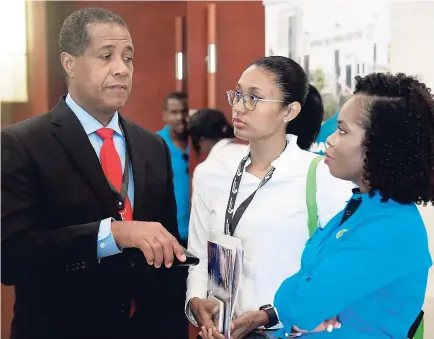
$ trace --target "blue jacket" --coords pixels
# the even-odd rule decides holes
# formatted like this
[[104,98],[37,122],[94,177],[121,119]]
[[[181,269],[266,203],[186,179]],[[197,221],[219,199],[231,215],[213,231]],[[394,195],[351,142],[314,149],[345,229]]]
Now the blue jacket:
[[378,193],[371,198],[368,194],[354,194],[353,199],[362,199],[361,204],[355,213],[339,227],[343,212],[334,217],[324,229],[318,228],[307,244],[303,253],[300,271],[284,281],[276,293],[274,302],[284,328],[278,335],[284,339],[286,333],[290,333],[293,325],[311,331],[325,320],[337,316],[342,325],[341,329],[335,329],[331,332],[308,333],[302,337],[317,339],[325,338],[332,339],[406,339],[408,331],[422,308],[427,284],[428,272],[432,264],[428,246],[427,234],[423,221],[415,204],[403,205],[390,200],[383,204]]
[[[180,149],[174,145],[170,137],[168,126],[165,126],[163,129],[157,132],[164,140],[168,146],[171,156],[172,165],[174,180],[174,190],[177,207],[178,228],[181,239],[186,240],[188,236],[188,230],[190,210],[190,182],[188,170],[188,160]],[[185,154],[189,155],[189,150],[187,147]]]

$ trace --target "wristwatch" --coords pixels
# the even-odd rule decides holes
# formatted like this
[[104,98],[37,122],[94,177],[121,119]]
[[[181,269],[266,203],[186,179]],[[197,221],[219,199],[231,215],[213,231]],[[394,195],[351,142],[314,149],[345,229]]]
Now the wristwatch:
[[267,304],[260,307],[259,310],[265,311],[268,317],[268,323],[263,327],[267,328],[270,328],[277,325],[279,322],[279,320],[275,309],[271,304]]

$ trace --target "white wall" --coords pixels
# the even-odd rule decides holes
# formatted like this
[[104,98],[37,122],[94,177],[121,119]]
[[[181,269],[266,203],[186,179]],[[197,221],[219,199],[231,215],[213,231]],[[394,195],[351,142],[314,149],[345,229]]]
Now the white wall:
[[398,71],[418,75],[434,89],[434,1],[392,1],[390,6],[391,12],[391,22],[390,63],[391,70],[394,72]]
[[[288,56],[288,46],[289,16],[296,16],[296,30],[295,53],[292,57],[302,65],[304,56],[309,55],[310,72],[316,69],[324,70],[326,77],[326,91],[334,91],[336,81],[335,76],[335,49],[340,51],[341,82],[345,84],[346,66],[352,65],[352,76],[372,72],[374,65],[373,50],[375,42],[377,46],[377,69],[388,69],[389,35],[389,14],[386,0],[293,0],[262,0],[265,7],[265,55],[271,54]],[[356,71],[359,64],[359,72]]]

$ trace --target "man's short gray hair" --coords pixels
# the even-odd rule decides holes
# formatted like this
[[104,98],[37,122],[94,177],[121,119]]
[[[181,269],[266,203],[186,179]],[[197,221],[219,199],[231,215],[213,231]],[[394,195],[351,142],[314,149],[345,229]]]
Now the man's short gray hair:
[[59,37],[59,44],[60,52],[65,52],[75,56],[82,55],[85,50],[89,45],[90,39],[88,32],[88,24],[116,24],[128,28],[124,20],[116,14],[103,8],[85,8],[75,11],[66,18],[62,26]]

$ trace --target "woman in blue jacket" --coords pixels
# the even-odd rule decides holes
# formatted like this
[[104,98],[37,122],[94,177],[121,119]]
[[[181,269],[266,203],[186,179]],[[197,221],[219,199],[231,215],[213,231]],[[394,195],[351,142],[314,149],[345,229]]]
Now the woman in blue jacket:
[[[333,176],[356,183],[358,187],[345,210],[337,215],[323,228],[318,228],[307,244],[303,254],[300,271],[283,282],[275,296],[274,305],[283,328],[277,336],[281,337],[300,336],[315,339],[325,338],[336,339],[405,339],[410,327],[420,313],[424,300],[429,269],[432,263],[428,247],[427,233],[416,204],[431,204],[434,200],[434,101],[429,89],[416,79],[403,75],[372,74],[362,78],[358,77],[354,95],[344,106],[340,112],[337,131],[329,137],[325,160]],[[335,325],[334,329],[321,325],[325,321]]]

